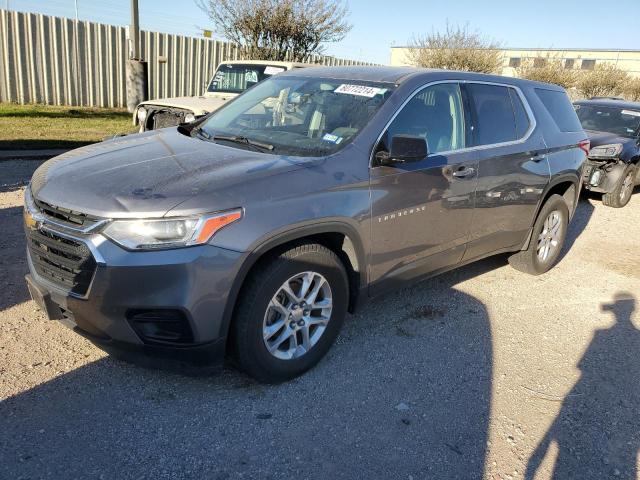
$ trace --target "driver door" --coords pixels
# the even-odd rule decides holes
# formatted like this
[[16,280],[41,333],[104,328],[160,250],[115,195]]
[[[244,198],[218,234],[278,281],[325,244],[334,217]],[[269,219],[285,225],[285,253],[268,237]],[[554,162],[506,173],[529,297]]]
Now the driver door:
[[370,176],[372,211],[371,295],[393,288],[406,281],[458,264],[464,253],[470,231],[477,181],[478,157],[476,151],[467,148],[471,140],[466,104],[459,84],[454,82],[430,85],[418,92],[404,105],[383,134],[374,152],[388,151],[393,135],[421,136],[427,140],[428,156],[417,161],[379,165],[374,158]]

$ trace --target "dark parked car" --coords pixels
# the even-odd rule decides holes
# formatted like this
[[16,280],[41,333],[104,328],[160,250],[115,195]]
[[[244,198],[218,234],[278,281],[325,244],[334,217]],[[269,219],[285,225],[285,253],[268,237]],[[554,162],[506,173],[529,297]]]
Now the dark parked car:
[[579,101],[574,104],[578,116],[590,139],[591,148],[584,172],[584,184],[586,189],[603,194],[603,203],[608,206],[619,208],[628,204],[635,186],[640,183],[640,103],[611,98],[594,98],[594,99]]
[[283,381],[308,370],[324,356],[339,332],[346,313],[372,296],[497,253],[513,252],[510,261],[515,268],[535,275],[548,271],[558,259],[581,188],[581,178],[588,142],[565,91],[556,86],[482,74],[381,67],[315,68],[283,73],[260,83],[207,118],[190,124],[116,139],[75,150],[44,163],[35,173],[26,194],[25,218],[30,273],[26,278],[33,297],[51,318],[63,320],[111,352],[142,350],[151,355],[174,355],[199,363],[219,362],[227,351],[243,369],[261,381]]

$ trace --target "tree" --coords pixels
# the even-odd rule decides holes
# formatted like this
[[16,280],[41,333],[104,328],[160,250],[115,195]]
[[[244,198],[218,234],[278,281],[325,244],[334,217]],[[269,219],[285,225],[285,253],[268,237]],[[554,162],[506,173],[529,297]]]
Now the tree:
[[467,25],[451,27],[448,23],[444,32],[434,32],[421,36],[415,36],[410,43],[407,58],[412,64],[422,67],[469,71],[485,73],[500,73],[503,65],[503,56],[500,43],[485,37],[478,31],[471,31]]
[[626,98],[632,101],[640,101],[640,78],[634,78],[629,81],[624,91]]
[[221,35],[241,47],[245,56],[252,59],[267,60],[283,60],[304,61],[314,54],[322,54],[326,43],[342,41],[352,27],[346,20],[349,12],[344,0],[195,0],[196,4],[208,15]]
[[613,96],[620,95],[624,91],[630,80],[629,74],[610,63],[603,63],[595,66],[593,70],[582,72],[577,82],[576,86],[582,95],[587,98],[603,96]]
[[531,59],[525,59],[520,66],[516,68],[517,77],[538,81],[556,84],[568,89],[574,86],[578,78],[578,72],[572,68],[566,68],[563,59],[554,55],[548,54],[545,56],[541,56]]

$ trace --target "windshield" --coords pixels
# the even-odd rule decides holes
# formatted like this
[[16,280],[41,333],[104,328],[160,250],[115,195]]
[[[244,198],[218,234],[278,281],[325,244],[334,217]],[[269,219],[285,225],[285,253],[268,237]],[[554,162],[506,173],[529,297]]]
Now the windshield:
[[272,75],[286,71],[284,67],[280,66],[241,64],[221,64],[217,70],[207,89],[208,92],[232,93],[240,93]]
[[[261,83],[214,113],[201,127],[205,138],[236,137],[272,146],[270,153],[300,156],[323,156],[332,154],[353,140],[393,91],[393,85],[367,82],[283,76],[276,76]],[[232,145],[244,148],[237,142]]]
[[622,108],[598,106],[596,105],[578,105],[575,106],[578,117],[584,129],[610,133],[625,137],[633,138],[637,135],[640,128],[640,111],[631,110]]

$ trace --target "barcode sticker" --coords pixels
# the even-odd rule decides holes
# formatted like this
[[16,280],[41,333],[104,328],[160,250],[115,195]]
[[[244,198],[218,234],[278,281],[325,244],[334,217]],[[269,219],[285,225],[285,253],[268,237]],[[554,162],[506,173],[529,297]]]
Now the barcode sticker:
[[334,93],[347,94],[367,97],[371,98],[378,94],[383,93],[386,89],[374,87],[359,85],[343,84],[334,90]]
[[626,115],[634,116],[636,117],[640,117],[640,112],[636,111],[628,110],[623,110],[622,109],[621,114]]

